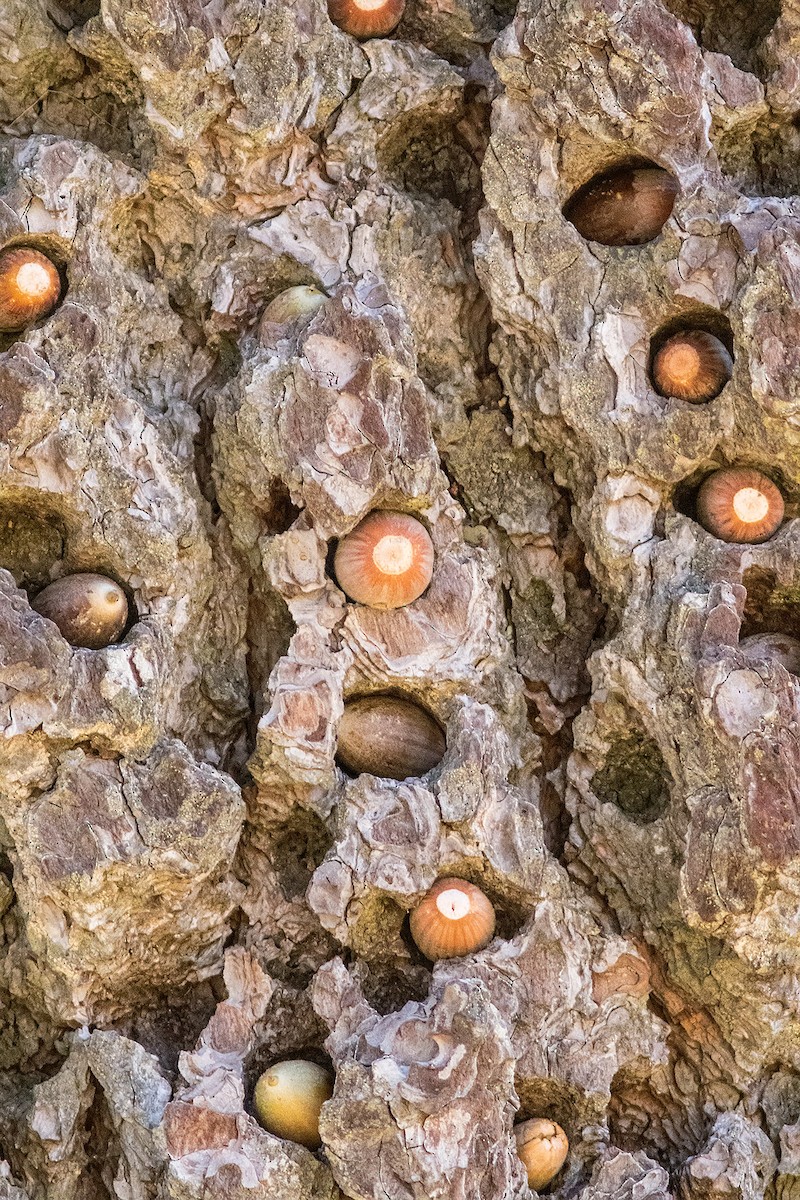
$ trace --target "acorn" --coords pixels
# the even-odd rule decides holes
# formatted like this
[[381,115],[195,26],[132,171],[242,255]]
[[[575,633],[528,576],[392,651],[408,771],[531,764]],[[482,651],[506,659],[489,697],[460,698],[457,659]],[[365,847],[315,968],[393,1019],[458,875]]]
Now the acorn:
[[774,534],[782,522],[784,514],[784,500],[778,488],[767,476],[752,468],[734,467],[717,470],[706,478],[699,490],[697,498],[697,511],[699,522],[711,533],[725,542],[752,543],[764,542]]
[[514,1133],[517,1144],[517,1152],[527,1172],[529,1186],[537,1190],[543,1188],[553,1180],[566,1160],[569,1148],[568,1139],[563,1129],[556,1123],[544,1118],[533,1118],[515,1126]]
[[57,305],[61,292],[61,280],[57,268],[45,255],[29,247],[13,247],[0,252],[0,332],[19,332],[27,326],[50,314]]
[[437,722],[420,706],[407,700],[385,695],[376,695],[348,701],[338,727],[337,761],[346,770],[354,774],[368,773],[380,777],[398,780],[423,776],[440,762],[446,751],[445,738]]
[[657,167],[642,168],[622,168],[594,178],[576,192],[564,208],[564,215],[585,239],[610,246],[631,246],[649,242],[657,238],[672,212],[678,190],[677,180],[667,171]]
[[276,1063],[261,1075],[256,1084],[253,1099],[256,1117],[262,1126],[275,1136],[304,1145],[312,1150],[321,1147],[319,1127],[321,1106],[333,1095],[333,1077],[329,1071],[313,1062],[296,1059]]
[[800,641],[789,635],[778,632],[776,633],[764,633],[748,636],[740,641],[739,648],[749,662],[769,660],[776,660],[788,673],[800,676]]
[[403,16],[406,0],[328,0],[328,8],[330,19],[343,31],[355,37],[362,39],[385,36],[394,30]]
[[706,402],[716,397],[731,378],[733,367],[733,359],[724,344],[712,334],[702,330],[688,330],[672,336],[660,348],[653,359],[652,374],[656,390],[662,395],[696,403]]
[[124,592],[118,584],[103,575],[90,573],[77,573],[58,580],[43,589],[32,602],[33,609],[56,624],[65,640],[74,646],[95,649],[103,648],[118,640],[128,620],[128,603]]
[[480,888],[462,879],[448,877],[439,879],[410,915],[410,928],[413,939],[423,954],[432,961],[468,955],[484,948],[492,940],[495,930],[495,912],[492,903]]
[[365,517],[353,531],[340,540],[334,558],[334,570],[338,584],[351,600],[382,610],[394,609],[410,604],[424,592],[431,580],[434,562],[433,544],[427,530],[418,520],[404,513],[382,510],[377,510]]
[[328,297],[316,288],[309,286],[293,286],[279,293],[267,306],[262,315],[259,326],[259,338],[269,338],[275,329],[293,324],[303,318],[310,319],[326,301]]

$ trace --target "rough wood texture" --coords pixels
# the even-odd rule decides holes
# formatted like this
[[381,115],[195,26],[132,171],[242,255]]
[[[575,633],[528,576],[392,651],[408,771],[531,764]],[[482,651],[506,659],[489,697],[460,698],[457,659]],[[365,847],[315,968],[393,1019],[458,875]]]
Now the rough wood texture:
[[[800,1194],[800,765],[797,679],[755,634],[800,635],[800,169],[800,5],[786,0],[496,0],[412,0],[392,37],[359,43],[330,24],[325,0],[2,0],[0,7],[0,245],[29,244],[53,258],[67,287],[54,315],[0,346],[0,1200],[523,1200],[530,1195],[511,1131],[515,1120],[545,1116],[566,1129],[571,1150],[554,1192],[583,1200],[795,1200]],[[330,572],[335,542],[378,506],[422,519],[437,552],[432,585],[409,607],[381,612],[348,603]],[[348,777],[336,766],[336,728],[347,699],[380,692],[420,702],[447,734],[446,756],[425,778]],[[655,241],[627,248],[585,242],[562,208],[594,175],[651,164],[667,169],[679,185],[673,214]],[[479,954],[430,966],[409,938],[407,915],[442,874],[478,883],[497,909],[497,937]],[[266,1133],[251,1116],[254,1081],[276,1059],[308,1056],[336,1071],[318,1155]],[[710,471],[730,464],[762,469],[782,488],[787,518],[772,540],[751,546],[720,543],[697,522],[696,491]],[[99,571],[124,587],[133,614],[123,641],[98,651],[72,648],[29,602],[56,577]],[[649,377],[653,354],[674,331],[712,332],[733,355],[733,377],[716,398],[697,405],[659,395]],[[260,321],[266,307],[285,287],[320,288],[328,300],[295,322]]]

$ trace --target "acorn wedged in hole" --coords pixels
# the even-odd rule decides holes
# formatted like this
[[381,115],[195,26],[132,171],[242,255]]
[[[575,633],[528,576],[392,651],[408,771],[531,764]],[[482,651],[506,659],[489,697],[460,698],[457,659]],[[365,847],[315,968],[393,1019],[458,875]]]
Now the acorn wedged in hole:
[[748,661],[753,663],[768,660],[777,661],[788,673],[800,676],[800,641],[789,635],[778,632],[751,635],[740,640],[739,649]]
[[661,395],[696,403],[706,402],[716,397],[731,378],[733,367],[733,359],[724,344],[712,334],[702,330],[690,330],[676,334],[668,339],[657,352],[653,360],[652,374],[655,387]]
[[517,1152],[527,1172],[529,1186],[537,1190],[546,1186],[556,1176],[566,1160],[569,1148],[568,1139],[563,1129],[556,1123],[544,1118],[533,1118],[515,1126],[514,1133],[517,1144]]
[[346,702],[338,730],[337,760],[342,767],[354,774],[368,773],[379,777],[400,780],[424,775],[441,761],[446,751],[445,738],[438,724],[425,710],[413,702],[391,696],[375,695]]
[[432,961],[471,954],[487,946],[495,934],[495,912],[492,903],[480,888],[462,879],[448,877],[438,880],[410,915],[410,928],[413,939],[423,954]]
[[654,240],[660,233],[671,214],[678,191],[677,180],[667,171],[659,167],[618,169],[592,180],[577,191],[564,208],[564,215],[585,239],[610,246],[638,245]]
[[771,479],[755,469],[734,467],[717,470],[704,481],[697,495],[697,512],[699,521],[707,531],[726,542],[747,543],[760,543],[771,537],[781,524],[784,514],[784,503],[782,495]]
[[321,1146],[319,1124],[321,1107],[333,1095],[333,1079],[331,1073],[314,1062],[297,1059],[276,1063],[261,1075],[255,1086],[253,1101],[256,1116],[262,1126],[275,1136],[301,1144],[313,1150]]
[[433,544],[425,527],[417,520],[407,514],[383,510],[371,513],[339,542],[334,559],[334,571],[338,584],[350,599],[377,609],[387,610],[404,606],[416,600],[426,589],[432,576],[434,561]]
[[92,649],[101,649],[116,641],[122,632],[128,620],[128,604],[124,591],[112,580],[100,574],[78,573],[60,579],[43,589],[32,602],[33,609],[56,624],[65,640],[74,646]]
[[61,281],[57,268],[45,255],[31,248],[15,247],[0,252],[0,332],[19,332],[27,326],[50,314],[57,305],[61,292]]
[[310,319],[329,298],[315,287],[301,285],[288,288],[277,295],[266,307],[259,323],[259,336],[262,340],[270,338],[274,331],[293,324],[302,319]]
[[343,31],[357,38],[369,38],[385,36],[394,30],[403,16],[406,0],[328,0],[328,8],[330,19]]

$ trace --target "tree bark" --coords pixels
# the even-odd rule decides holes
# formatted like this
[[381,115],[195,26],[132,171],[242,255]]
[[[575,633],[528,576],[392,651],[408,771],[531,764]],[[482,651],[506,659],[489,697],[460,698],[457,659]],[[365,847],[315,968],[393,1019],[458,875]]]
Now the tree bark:
[[[570,1155],[549,1191],[583,1200],[792,1200],[800,1195],[800,763],[796,664],[751,634],[800,634],[800,384],[800,3],[780,0],[442,0],[411,0],[392,35],[358,42],[330,22],[326,0],[5,0],[0,5],[0,245],[30,245],[52,258],[65,284],[58,309],[22,332],[0,336],[0,1200],[524,1200],[531,1195],[512,1132],[515,1121],[544,1116],[567,1130]],[[349,601],[335,581],[334,547],[366,514],[381,507],[417,516],[434,542],[434,578],[418,601],[386,612]],[[445,758],[420,779],[347,774],[336,762],[337,729],[347,700],[384,693],[420,704],[445,732]],[[678,192],[664,229],[632,246],[588,241],[563,212],[580,188],[616,168],[667,170]],[[407,916],[441,875],[478,883],[496,908],[496,936],[483,951],[430,964],[413,944]],[[253,1116],[254,1082],[275,1061],[302,1056],[336,1073],[317,1153],[268,1133]],[[132,616],[121,640],[97,651],[74,647],[30,604],[46,583],[82,570],[105,574],[125,588]],[[736,464],[766,472],[786,501],[782,527],[762,544],[724,543],[703,527],[695,498],[711,471]],[[732,379],[703,404],[659,394],[651,358],[670,334],[690,327],[714,334],[733,357]],[[313,311],[264,311],[285,289],[303,285],[323,294]]]

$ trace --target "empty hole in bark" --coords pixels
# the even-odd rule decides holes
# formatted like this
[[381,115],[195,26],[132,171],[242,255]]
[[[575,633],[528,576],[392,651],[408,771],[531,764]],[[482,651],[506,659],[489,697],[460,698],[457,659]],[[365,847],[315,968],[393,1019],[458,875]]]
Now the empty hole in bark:
[[470,197],[480,193],[480,172],[472,156],[454,134],[454,122],[437,115],[426,116],[418,112],[404,115],[392,124],[392,128],[378,146],[379,163],[387,178],[399,188],[413,195],[448,201],[456,208],[462,208]]
[[752,635],[767,633],[782,633],[800,639],[800,585],[790,586],[779,585],[775,573],[771,570],[758,567],[752,567],[744,572],[742,582],[747,592],[739,640]]
[[0,566],[10,572],[19,587],[38,590],[50,581],[52,569],[63,557],[65,545],[65,535],[50,513],[44,510],[36,511],[16,504],[0,502]]
[[373,962],[362,964],[362,971],[360,979],[365,998],[372,1007],[382,1016],[397,1012],[408,1002],[422,1002],[427,996],[430,988],[431,976],[429,965],[407,963],[395,964]]
[[58,28],[66,30],[85,23],[90,18],[98,15],[100,11],[100,0],[49,0],[46,6],[49,17]]
[[322,821],[313,813],[299,809],[294,811],[276,833],[272,841],[269,854],[282,891],[287,900],[297,899],[305,894],[314,871],[321,864],[332,844],[331,834]]
[[94,1083],[94,1096],[85,1118],[86,1137],[84,1143],[86,1162],[81,1172],[79,1192],[82,1200],[109,1200],[117,1194],[114,1186],[121,1155],[120,1143],[100,1084]]
[[292,501],[288,488],[282,480],[276,479],[271,483],[262,512],[267,531],[272,534],[288,531],[292,526],[300,514],[300,510]]
[[684,313],[666,321],[651,335],[650,341],[648,370],[652,382],[654,360],[658,352],[667,341],[678,334],[699,331],[711,334],[721,341],[731,356],[735,359],[733,332],[727,317],[710,307],[702,307],[690,313]]
[[180,1051],[193,1048],[213,1013],[218,1002],[212,982],[208,980],[182,989],[171,989],[159,995],[156,1002],[149,1004],[114,1026],[117,1032],[136,1041],[157,1059],[164,1070],[175,1078]]
[[691,28],[699,46],[703,49],[728,56],[740,70],[756,74],[759,64],[758,51],[761,43],[768,35],[780,15],[782,0],[758,0],[757,4],[749,0],[664,0],[666,8]]
[[759,121],[747,136],[742,136],[741,126],[717,130],[713,124],[710,134],[723,171],[746,195],[759,196],[790,197],[800,193],[800,129],[797,117],[792,121],[778,120],[771,114]]
[[670,795],[670,776],[658,746],[641,728],[625,736],[621,736],[612,742],[603,766],[595,774],[592,780],[592,790],[600,802],[614,804],[632,821],[638,824],[649,824],[663,815],[669,805]]

